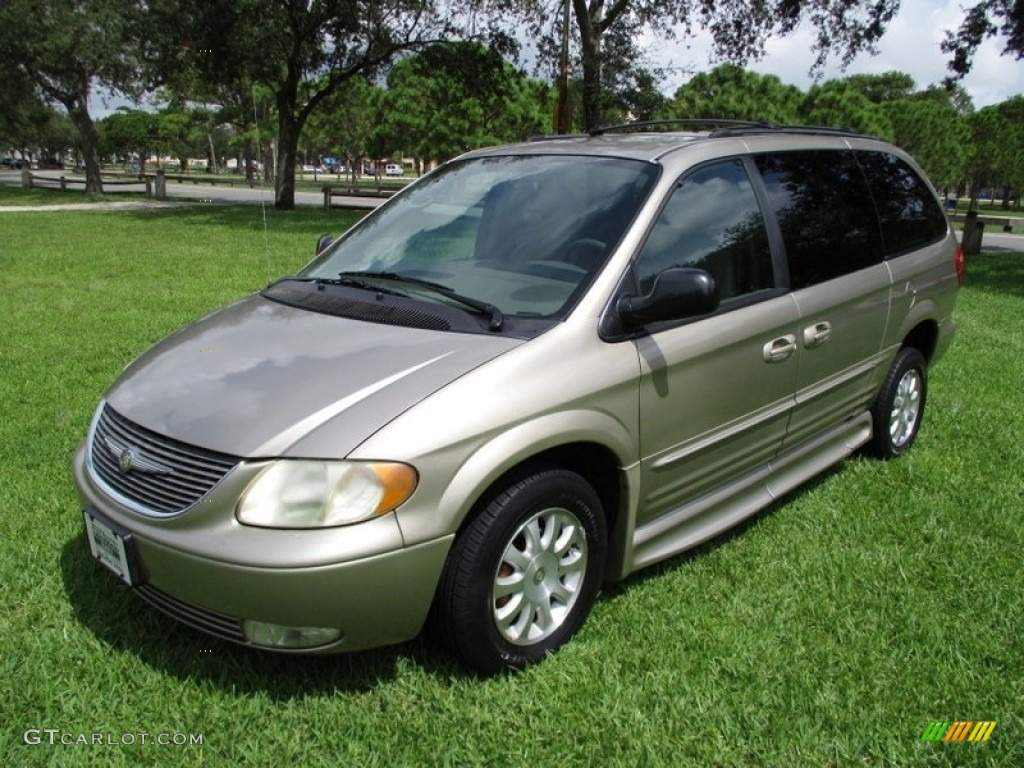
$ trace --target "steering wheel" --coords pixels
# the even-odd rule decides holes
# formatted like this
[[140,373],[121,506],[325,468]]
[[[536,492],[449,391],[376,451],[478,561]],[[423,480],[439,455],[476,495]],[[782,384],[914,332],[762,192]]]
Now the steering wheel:
[[593,238],[577,238],[566,245],[559,260],[584,269],[588,271],[598,263],[606,255],[607,243]]

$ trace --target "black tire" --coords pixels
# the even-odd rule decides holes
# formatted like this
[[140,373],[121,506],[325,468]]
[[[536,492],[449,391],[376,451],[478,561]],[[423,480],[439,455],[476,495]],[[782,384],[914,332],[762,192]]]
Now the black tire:
[[867,452],[876,457],[887,460],[901,456],[907,452],[914,442],[923,420],[927,391],[927,363],[920,351],[912,347],[905,347],[899,351],[886,377],[872,410],[873,426],[873,436],[867,447]]
[[469,522],[454,543],[438,589],[433,626],[448,649],[465,665],[479,674],[490,675],[507,668],[521,668],[539,661],[568,641],[584,622],[596,598],[602,580],[607,546],[606,524],[600,500],[590,485],[575,473],[560,469],[545,469],[513,482],[495,497]]

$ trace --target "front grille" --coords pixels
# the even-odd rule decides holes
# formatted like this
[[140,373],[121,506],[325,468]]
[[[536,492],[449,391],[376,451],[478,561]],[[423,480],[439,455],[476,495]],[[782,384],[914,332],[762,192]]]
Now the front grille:
[[141,585],[134,591],[147,602],[169,616],[185,624],[218,637],[235,642],[248,643],[241,629],[241,623],[238,619],[202,608],[180,600],[149,585]]
[[95,426],[89,448],[91,465],[95,475],[112,491],[144,512],[166,515],[178,513],[199,501],[240,461],[237,457],[200,448],[165,437],[133,423],[105,404]]

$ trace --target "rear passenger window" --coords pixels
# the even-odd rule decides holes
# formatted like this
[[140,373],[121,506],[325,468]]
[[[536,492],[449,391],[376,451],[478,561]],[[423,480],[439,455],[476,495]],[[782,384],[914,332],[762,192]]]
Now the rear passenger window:
[[902,159],[888,152],[857,152],[857,157],[866,176],[880,218],[885,257],[891,257],[940,240],[945,236],[947,228],[946,218],[929,185]]
[[791,288],[800,289],[841,276],[880,262],[882,258],[882,243],[873,202],[862,173],[851,151],[795,151],[754,156],[766,186],[769,201],[778,222],[784,242],[789,266]]
[[671,267],[691,267],[706,270],[716,279],[722,301],[774,287],[773,268],[768,240],[761,212],[742,161],[734,159],[701,167],[680,182],[655,223],[635,263],[635,270],[641,293],[648,293],[659,273]]

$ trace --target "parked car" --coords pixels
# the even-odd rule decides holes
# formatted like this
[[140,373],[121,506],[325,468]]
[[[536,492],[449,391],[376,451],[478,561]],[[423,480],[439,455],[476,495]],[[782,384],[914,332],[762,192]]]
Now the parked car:
[[385,175],[390,177],[397,176],[401,176],[404,174],[404,170],[402,166],[397,164],[392,163],[385,166]]
[[459,660],[482,674],[536,662],[569,640],[585,621],[601,586],[712,538],[859,449],[888,460],[909,450],[923,422],[929,369],[949,348],[963,259],[936,194],[910,156],[882,141],[846,131],[706,122],[679,132],[607,131],[470,152],[420,179],[323,249],[305,268],[174,333],[132,363],[104,395],[73,464],[91,554],[141,597],[184,623],[236,643],[293,653],[329,653],[397,643],[418,635],[427,620]]

